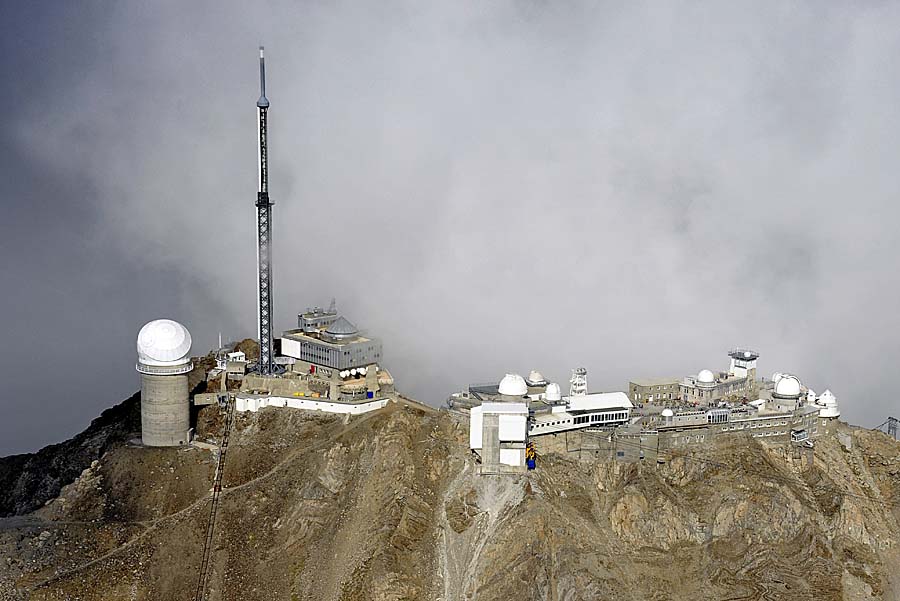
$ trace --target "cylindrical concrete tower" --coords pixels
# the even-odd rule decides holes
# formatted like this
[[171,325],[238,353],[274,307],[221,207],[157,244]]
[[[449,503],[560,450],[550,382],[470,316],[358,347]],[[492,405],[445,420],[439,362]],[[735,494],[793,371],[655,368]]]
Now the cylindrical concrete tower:
[[141,375],[141,409],[142,441],[145,446],[176,446],[188,444],[190,434],[188,373],[194,368],[190,359],[191,335],[181,323],[166,319],[159,319],[147,323],[140,331],[137,339],[138,361],[136,368]]

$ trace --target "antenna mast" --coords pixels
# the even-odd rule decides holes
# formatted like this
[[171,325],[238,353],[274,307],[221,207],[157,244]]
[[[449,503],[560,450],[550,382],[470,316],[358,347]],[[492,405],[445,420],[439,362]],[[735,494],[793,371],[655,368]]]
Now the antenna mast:
[[267,114],[269,103],[265,93],[265,73],[264,48],[260,45],[259,52],[260,76],[260,96],[257,102],[259,134],[259,174],[258,193],[256,205],[257,209],[258,261],[258,313],[259,359],[258,370],[260,374],[267,375],[273,373],[272,340],[271,320],[272,314],[272,271],[271,226],[272,203],[268,195],[267,125]]

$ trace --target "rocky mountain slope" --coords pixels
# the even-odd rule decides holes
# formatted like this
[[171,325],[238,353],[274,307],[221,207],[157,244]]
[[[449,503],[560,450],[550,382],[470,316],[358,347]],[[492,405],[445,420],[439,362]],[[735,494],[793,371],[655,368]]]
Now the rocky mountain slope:
[[105,411],[89,425],[87,429],[66,442],[47,446],[35,453],[14,455],[0,458],[0,517],[20,514],[34,510],[58,495],[62,486],[73,481],[93,461],[100,458],[112,445],[123,443],[129,435],[140,429],[140,395],[138,393],[121,403]]
[[[0,517],[19,515],[36,509],[57,496],[63,486],[72,482],[94,461],[98,459],[114,446],[120,446],[140,431],[140,393],[136,393],[124,401],[102,412],[85,430],[64,442],[47,446],[35,453],[19,454],[0,458]],[[195,369],[189,374],[189,385],[194,392],[205,390],[205,377],[208,369],[215,365],[214,355],[210,354],[204,357],[194,358]],[[252,340],[245,340],[237,344],[239,349],[245,348],[258,357],[258,349]]]
[[[232,434],[211,563],[209,600],[537,600],[900,599],[900,445],[879,432],[853,430],[851,451],[831,439],[817,442],[813,462],[745,438],[676,457],[663,464],[626,464],[556,455],[540,456],[537,471],[518,477],[480,477],[467,446],[467,423],[449,414],[404,400],[374,413],[349,418],[292,410],[267,409],[255,414],[238,414]],[[114,443],[52,502],[32,513],[0,519],[0,599],[69,600],[162,600],[194,598],[216,459],[205,449],[147,449]],[[222,423],[218,407],[203,410],[197,430],[214,440]]]

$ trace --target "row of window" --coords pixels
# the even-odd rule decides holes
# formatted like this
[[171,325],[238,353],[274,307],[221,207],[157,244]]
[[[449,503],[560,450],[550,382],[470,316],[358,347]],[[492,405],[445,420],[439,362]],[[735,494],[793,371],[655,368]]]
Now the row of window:
[[787,420],[776,422],[752,422],[748,424],[736,424],[729,427],[722,428],[722,431],[730,431],[748,429],[765,428],[777,426],[787,426]]
[[[537,424],[534,426],[539,428],[542,427],[553,426],[572,423],[572,419],[568,419],[566,420],[562,420]],[[579,423],[576,418],[575,423]]]
[[626,420],[628,417],[628,411],[619,411],[617,412],[609,412],[590,414],[579,416],[575,418],[575,424],[591,423],[612,422]]
[[574,417],[574,423],[572,418],[549,422],[535,424],[535,428],[539,428],[569,424],[589,424],[615,422],[627,420],[628,416],[628,411],[620,411],[616,412],[607,412],[582,415]]

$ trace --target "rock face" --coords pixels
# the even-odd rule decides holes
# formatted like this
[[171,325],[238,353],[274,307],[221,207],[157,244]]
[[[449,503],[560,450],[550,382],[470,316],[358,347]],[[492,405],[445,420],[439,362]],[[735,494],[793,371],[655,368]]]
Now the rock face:
[[83,432],[63,443],[47,446],[36,453],[16,455],[0,458],[0,516],[18,515],[34,510],[59,494],[61,488],[72,481],[95,460],[101,457],[111,446],[125,441],[131,432],[140,431],[140,395],[136,394],[118,405],[105,411]]
[[[539,600],[900,599],[900,509],[900,446],[880,433],[842,428],[854,438],[851,452],[832,439],[817,441],[812,460],[744,438],[677,457],[664,464],[626,464],[548,455],[539,458],[537,470],[519,477],[480,477],[467,446],[467,425],[448,414],[404,400],[376,412],[350,418],[276,408],[235,417],[212,551],[208,596],[209,600]],[[194,598],[209,512],[209,492],[215,469],[215,453],[201,449],[144,449],[113,443],[49,504],[32,513],[0,520],[0,599],[145,600]],[[213,405],[200,417],[201,437],[216,439],[222,421]]]
[[[82,432],[62,443],[47,446],[35,453],[15,455],[0,458],[0,517],[19,515],[35,510],[58,495],[62,487],[74,481],[83,470],[113,447],[120,446],[131,437],[140,436],[140,392],[104,412]],[[195,369],[188,374],[190,389],[196,392],[206,388],[204,379],[208,369],[216,364],[213,355],[194,359]]]

